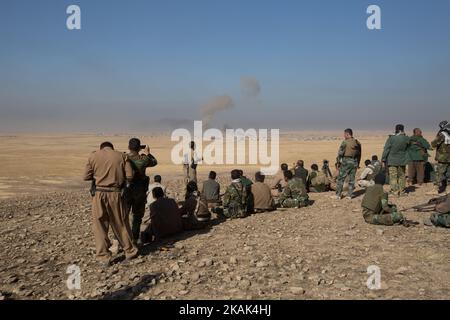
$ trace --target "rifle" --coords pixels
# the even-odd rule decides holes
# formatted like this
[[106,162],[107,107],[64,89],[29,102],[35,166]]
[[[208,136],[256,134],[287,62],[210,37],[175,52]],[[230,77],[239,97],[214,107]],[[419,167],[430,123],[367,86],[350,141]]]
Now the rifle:
[[435,211],[435,206],[446,201],[447,200],[447,196],[442,196],[440,197],[430,199],[430,200],[426,203],[418,205],[402,210],[402,211],[406,211],[413,210],[417,212],[430,212]]

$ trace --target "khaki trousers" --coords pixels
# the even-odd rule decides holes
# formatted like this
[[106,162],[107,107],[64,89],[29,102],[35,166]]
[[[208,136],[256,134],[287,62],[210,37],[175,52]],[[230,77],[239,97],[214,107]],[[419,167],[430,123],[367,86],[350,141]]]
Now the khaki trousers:
[[121,196],[120,192],[105,192],[97,191],[92,201],[93,233],[94,233],[96,248],[96,255],[97,259],[105,261],[109,260],[111,257],[111,252],[108,250],[111,245],[108,235],[109,225],[111,228],[120,245],[123,249],[127,258],[133,257],[137,255],[137,248],[133,245],[129,223],[127,217],[127,207]]
[[425,168],[425,162],[423,161],[411,161],[408,165],[408,182],[412,184],[416,181],[419,184],[423,184],[424,182]]

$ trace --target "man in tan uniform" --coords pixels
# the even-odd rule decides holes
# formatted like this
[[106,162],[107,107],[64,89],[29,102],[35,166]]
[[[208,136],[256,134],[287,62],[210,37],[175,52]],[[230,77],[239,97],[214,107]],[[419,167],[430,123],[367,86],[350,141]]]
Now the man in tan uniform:
[[274,201],[271,194],[271,190],[269,186],[264,183],[265,177],[260,171],[255,174],[255,182],[252,186],[252,191],[254,198],[254,209],[256,213],[264,212],[269,211],[273,211],[275,208]]
[[136,257],[138,253],[137,248],[132,244],[131,232],[127,216],[127,209],[125,200],[122,195],[122,189],[133,179],[133,173],[131,165],[127,160],[126,155],[120,152],[114,150],[113,145],[109,142],[105,142],[100,145],[100,150],[91,154],[86,165],[85,172],[83,177],[85,181],[95,180],[96,184],[96,191],[92,201],[93,229],[96,245],[96,256],[98,260],[108,265],[110,264],[111,254],[109,250],[111,244],[108,235],[108,230],[110,225],[120,245],[124,250],[127,260]]

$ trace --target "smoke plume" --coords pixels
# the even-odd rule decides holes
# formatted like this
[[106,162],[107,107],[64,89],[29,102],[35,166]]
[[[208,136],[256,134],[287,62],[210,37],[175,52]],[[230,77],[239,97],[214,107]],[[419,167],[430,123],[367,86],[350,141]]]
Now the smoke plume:
[[203,127],[208,128],[216,113],[234,107],[234,102],[232,98],[228,95],[220,95],[222,96],[217,96],[208,101],[205,105],[203,105],[200,109],[202,115]]
[[242,94],[247,97],[252,97],[252,98],[256,97],[260,94],[261,90],[261,87],[259,82],[255,77],[249,76],[242,76],[240,79],[240,85]]

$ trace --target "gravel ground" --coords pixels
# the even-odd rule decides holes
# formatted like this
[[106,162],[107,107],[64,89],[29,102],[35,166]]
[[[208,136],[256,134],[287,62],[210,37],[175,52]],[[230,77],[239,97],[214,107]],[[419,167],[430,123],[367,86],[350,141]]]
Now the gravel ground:
[[[116,254],[118,262],[108,268],[101,268],[94,259],[94,243],[90,221],[90,197],[86,189],[47,193],[30,196],[20,196],[0,201],[0,299],[398,299],[450,299],[450,267],[449,230],[424,226],[422,220],[428,216],[424,213],[407,212],[406,216],[420,224],[408,228],[401,226],[386,227],[369,225],[364,222],[360,208],[362,196],[352,200],[330,200],[330,193],[311,195],[315,202],[311,207],[253,215],[241,220],[213,221],[210,228],[197,232],[184,233],[174,238],[144,247],[141,256],[127,264],[120,262],[121,254]],[[433,187],[428,184],[405,197],[391,200],[401,208],[427,201],[431,197],[424,194]],[[68,277],[67,268],[76,264],[81,270],[81,290],[69,290],[66,283]],[[381,289],[369,290],[366,284],[369,277],[367,267],[377,265],[381,272]],[[171,181],[172,196],[181,198],[180,181]]]

